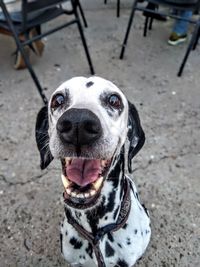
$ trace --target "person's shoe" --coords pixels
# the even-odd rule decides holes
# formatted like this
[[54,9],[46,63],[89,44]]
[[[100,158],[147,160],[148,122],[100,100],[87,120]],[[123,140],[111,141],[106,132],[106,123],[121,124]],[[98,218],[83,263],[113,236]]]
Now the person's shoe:
[[187,39],[187,34],[182,34],[180,35],[175,32],[172,32],[168,40],[168,44],[175,46],[186,41]]
[[[17,70],[25,69],[27,67],[25,63],[24,59],[20,51],[18,49],[15,54],[14,64],[14,68]],[[24,49],[24,52],[27,58],[28,57],[29,59],[30,55],[30,50],[29,46],[26,46],[22,49]]]

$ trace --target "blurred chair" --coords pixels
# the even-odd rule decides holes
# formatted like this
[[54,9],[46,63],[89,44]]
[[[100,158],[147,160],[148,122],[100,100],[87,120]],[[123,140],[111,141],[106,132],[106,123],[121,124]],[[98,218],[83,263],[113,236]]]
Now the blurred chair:
[[[117,17],[120,17],[120,0],[117,0],[117,9],[116,13]],[[107,4],[107,0],[104,0],[104,4]]]
[[[147,31],[152,29],[152,25],[154,18],[159,15],[169,17],[180,20],[182,19],[182,17],[178,15],[173,14],[167,9],[164,10],[167,12],[161,11],[160,11],[156,8],[152,8],[152,6],[165,6],[171,8],[169,9],[184,10],[189,10],[193,11],[197,9],[197,6],[199,6],[200,0],[189,0],[191,1],[183,0],[152,0],[144,1],[148,3],[147,7],[144,7],[144,5],[139,5],[140,0],[135,0],[133,4],[127,27],[126,32],[122,46],[120,55],[120,59],[123,59],[130,31],[133,21],[134,16],[136,11],[139,11],[144,12],[145,18],[144,28],[144,32],[143,35],[145,36],[147,35]],[[191,51],[195,49],[199,39],[200,35],[200,17],[197,18],[199,19],[183,19],[194,25],[194,29],[189,43],[185,54],[179,69],[177,76],[181,76],[185,65]]]
[[[0,18],[0,31],[11,35],[14,37],[18,50],[15,64],[17,68],[17,66],[24,63],[20,61],[23,60],[31,75],[42,97],[42,89],[40,85],[39,81],[33,70],[26,52],[27,47],[32,49],[36,53],[41,54],[43,49],[41,39],[48,35],[60,30],[71,25],[76,24],[79,32],[89,66],[91,74],[94,74],[94,70],[89,52],[77,9],[79,8],[81,12],[80,4],[79,0],[22,0],[21,11],[9,14],[2,0],[0,0],[0,7],[2,7],[3,14]],[[53,20],[62,15],[70,15],[74,17],[71,20],[67,19],[61,25],[57,26],[49,26],[45,32],[42,31],[42,25]],[[70,2],[71,4],[69,9],[64,8],[62,5],[65,2]],[[82,12],[83,18],[84,16]]]

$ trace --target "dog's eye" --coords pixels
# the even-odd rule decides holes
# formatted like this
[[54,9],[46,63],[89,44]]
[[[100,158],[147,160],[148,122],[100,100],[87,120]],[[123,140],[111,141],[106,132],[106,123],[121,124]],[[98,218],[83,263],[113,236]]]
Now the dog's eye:
[[51,107],[54,111],[55,110],[59,107],[63,105],[64,101],[65,100],[63,95],[62,94],[58,94],[54,96],[51,102]]
[[114,94],[110,96],[108,100],[109,105],[116,109],[120,109],[122,105],[122,101],[120,97],[118,95]]

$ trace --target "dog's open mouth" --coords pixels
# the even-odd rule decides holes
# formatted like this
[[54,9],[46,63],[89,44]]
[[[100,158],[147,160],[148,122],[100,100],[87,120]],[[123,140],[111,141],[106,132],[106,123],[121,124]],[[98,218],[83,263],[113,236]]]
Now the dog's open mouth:
[[103,184],[104,178],[106,175],[111,163],[111,160],[92,159],[82,158],[66,158],[61,160],[62,166],[62,181],[65,189],[64,196],[65,202],[70,205],[82,208],[88,207],[94,204],[98,198]]

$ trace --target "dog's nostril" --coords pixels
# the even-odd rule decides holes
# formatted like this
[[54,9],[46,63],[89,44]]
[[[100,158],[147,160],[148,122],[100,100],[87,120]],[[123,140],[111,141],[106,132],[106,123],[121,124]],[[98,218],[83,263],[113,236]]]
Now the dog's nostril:
[[100,121],[96,115],[89,110],[85,109],[77,109],[73,108],[65,112],[59,119],[57,123],[57,130],[59,137],[63,143],[68,144],[72,144],[76,146],[90,145],[100,138],[102,135],[102,129]]
[[84,122],[84,126],[83,128],[86,133],[91,134],[98,134],[101,130],[99,124],[98,124],[93,121],[86,121]]
[[66,133],[71,131],[73,127],[73,126],[72,122],[68,121],[64,121],[61,123],[57,124],[57,130],[61,133]]

